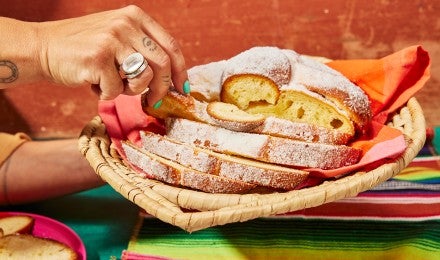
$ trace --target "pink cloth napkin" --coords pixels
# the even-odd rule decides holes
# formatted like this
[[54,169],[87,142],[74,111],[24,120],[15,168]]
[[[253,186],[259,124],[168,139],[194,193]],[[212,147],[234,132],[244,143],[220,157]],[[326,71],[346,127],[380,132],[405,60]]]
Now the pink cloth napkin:
[[[333,61],[327,64],[339,71],[366,91],[372,103],[374,119],[371,124],[370,131],[360,140],[353,142],[353,146],[360,148],[364,151],[361,159],[357,164],[332,170],[308,169],[315,177],[328,178],[345,174],[379,161],[394,158],[402,153],[406,148],[405,141],[402,132],[384,125],[388,115],[406,103],[410,97],[420,89],[429,78],[430,59],[428,53],[419,46],[411,46],[381,59],[373,60],[343,60]],[[124,155],[119,142],[127,139],[139,145],[140,138],[139,130],[147,130],[163,134],[165,130],[160,120],[147,115],[142,111],[140,96],[129,96],[121,95],[110,101],[101,101],[98,108],[99,114],[105,125],[109,136],[123,157]]]

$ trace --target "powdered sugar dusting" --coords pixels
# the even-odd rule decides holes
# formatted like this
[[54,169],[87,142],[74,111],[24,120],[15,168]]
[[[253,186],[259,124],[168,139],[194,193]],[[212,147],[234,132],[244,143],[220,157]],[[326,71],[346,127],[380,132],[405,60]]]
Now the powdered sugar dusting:
[[197,153],[193,148],[189,146],[185,146],[178,143],[173,142],[157,134],[142,131],[141,133],[142,145],[144,149],[150,152],[165,158],[179,163],[187,167],[204,172],[209,173],[214,173],[215,167],[217,161],[205,153]]
[[[221,91],[221,85],[227,78],[233,75],[244,74],[253,74],[265,76],[273,80],[283,92],[284,89],[308,90],[303,92],[309,95],[316,94],[315,97],[337,108],[341,113],[345,115],[362,128],[371,119],[371,111],[369,99],[362,89],[351,82],[339,72],[331,68],[319,61],[310,57],[299,54],[292,50],[282,49],[275,47],[254,47],[239,54],[227,60],[223,60],[217,64],[213,63],[197,66],[192,70],[189,71],[190,79],[193,78],[194,86],[193,91],[202,93],[211,100],[220,100],[219,95]],[[223,69],[223,75],[219,74]]]
[[297,140],[312,142],[334,144],[346,144],[351,137],[351,136],[343,132],[322,127],[306,123],[296,122],[271,116],[267,117],[262,125],[252,130],[252,132],[272,135],[274,136],[285,137]]
[[239,181],[234,181],[230,179],[213,175],[207,174],[187,168],[171,161],[165,161],[156,156],[149,154],[145,151],[140,150],[134,146],[123,143],[123,148],[128,161],[146,173],[154,179],[175,185],[180,185],[199,190],[212,193],[244,193],[256,187],[256,185]]
[[361,151],[344,145],[332,145],[317,143],[312,143],[297,141],[290,139],[257,134],[239,132],[235,132],[206,124],[179,118],[167,118],[167,135],[177,140],[188,143],[208,148],[219,152],[233,154],[267,162],[291,166],[331,169],[353,164],[357,162]]
[[168,166],[164,165],[151,157],[142,152],[136,148],[128,144],[122,143],[122,146],[125,153],[128,161],[142,170],[149,176],[150,176],[154,179],[166,182],[172,184],[176,185],[180,183],[180,177],[171,169]]
[[209,150],[194,147],[168,138],[154,133],[141,131],[141,136],[144,149],[155,154],[176,162],[182,165],[204,173],[217,175],[231,179],[279,189],[290,190],[295,187],[307,177],[308,173],[301,171],[246,159],[217,153]]
[[237,132],[185,119],[179,118],[169,118],[166,120],[167,124],[167,135],[173,138],[183,142],[205,147],[206,147],[215,151],[237,154],[237,150],[240,150],[240,155],[251,158],[260,156],[260,149],[267,141],[267,136],[255,134],[251,134],[242,132]]
[[280,49],[275,47],[254,47],[235,56],[226,61],[227,63],[224,68],[223,83],[229,76],[240,74],[251,74],[262,75],[271,79],[279,86],[286,84],[290,81],[290,73],[291,67],[288,59]]
[[223,60],[222,61],[214,62],[202,65],[192,67],[187,71],[188,75],[188,79],[190,83],[191,87],[191,91],[201,94],[207,101],[215,101],[219,99],[222,83],[223,72],[227,61]]
[[219,175],[229,178],[239,180],[250,183],[254,183],[263,186],[275,188],[279,189],[290,190],[294,189],[298,184],[305,180],[308,175],[307,173],[298,171],[294,173],[285,171],[279,171],[246,165],[246,167],[242,167],[244,165],[233,162],[228,162],[226,161],[221,164]]
[[[295,73],[290,84],[299,84],[304,86],[310,90],[324,96],[329,100],[333,101],[334,105],[344,111],[345,110],[353,111],[359,117],[363,120],[369,120],[371,115],[370,103],[368,98],[361,88],[350,82],[347,78],[337,71],[315,60],[301,55],[297,63],[293,65]],[[365,124],[365,122],[359,122],[359,118],[350,118],[357,123]]]
[[227,194],[232,193],[243,193],[248,191],[256,186],[256,185],[251,184],[239,181],[230,181],[232,180],[214,175],[211,175],[189,170],[185,170],[185,171],[182,175],[182,185],[188,187],[195,189],[202,189],[206,192],[215,193],[223,193]]
[[271,139],[266,148],[266,152],[267,160],[284,165],[290,165],[293,163],[297,166],[301,166],[310,168],[333,169],[354,164],[358,162],[361,154],[361,150],[356,149],[343,145],[338,146],[334,145],[323,144],[302,142],[296,141],[286,142],[285,139],[275,137]]

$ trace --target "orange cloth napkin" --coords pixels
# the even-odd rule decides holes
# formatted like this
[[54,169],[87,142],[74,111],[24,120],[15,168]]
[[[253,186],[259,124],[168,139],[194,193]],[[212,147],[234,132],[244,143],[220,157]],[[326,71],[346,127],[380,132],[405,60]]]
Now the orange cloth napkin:
[[430,76],[429,68],[430,66],[430,59],[428,53],[419,46],[411,46],[381,59],[363,60],[337,60],[327,63],[327,65],[339,71],[352,81],[363,89],[369,97],[372,105],[374,120],[380,123],[385,123],[389,114],[393,112],[407,102],[417,91],[421,89]]
[[[329,66],[339,71],[363,89],[370,98],[373,112],[373,120],[368,134],[351,144],[362,149],[364,154],[358,164],[331,170],[309,169],[315,176],[329,178],[345,174],[370,164],[384,160],[394,158],[402,153],[406,148],[403,134],[399,131],[384,125],[389,115],[407,102],[409,98],[422,88],[429,77],[430,58],[427,52],[423,50],[421,46],[411,46],[380,59],[364,60],[337,60],[329,62]],[[139,130],[143,129],[163,134],[165,129],[159,120],[145,114],[142,110],[140,96],[129,96],[121,95],[112,101],[100,101],[99,106],[99,114],[106,126],[107,132],[122,156],[125,156],[120,146],[120,141],[128,139],[139,145]]]

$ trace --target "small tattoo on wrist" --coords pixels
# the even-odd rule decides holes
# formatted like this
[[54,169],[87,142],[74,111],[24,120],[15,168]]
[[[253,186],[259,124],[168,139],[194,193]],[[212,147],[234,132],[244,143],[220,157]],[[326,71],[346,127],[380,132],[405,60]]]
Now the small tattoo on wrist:
[[143,46],[149,49],[149,51],[155,51],[157,49],[157,45],[152,39],[148,37],[144,37],[142,41],[143,42]]
[[18,77],[18,69],[16,65],[10,61],[4,60],[5,61],[0,61],[0,72],[5,69],[10,71],[9,75],[1,75],[0,73],[0,83],[9,83],[15,81]]

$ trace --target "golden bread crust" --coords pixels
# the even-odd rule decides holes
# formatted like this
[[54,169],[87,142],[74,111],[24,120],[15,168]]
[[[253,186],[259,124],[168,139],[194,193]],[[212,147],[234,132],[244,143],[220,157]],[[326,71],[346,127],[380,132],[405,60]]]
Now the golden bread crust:
[[220,95],[220,101],[233,104],[245,111],[252,103],[259,103],[275,105],[276,104],[280,94],[278,87],[272,80],[264,76],[252,74],[242,74],[238,75],[234,75],[228,78],[224,81]]
[[54,240],[38,237],[28,234],[11,234],[0,238],[0,258],[4,259],[66,259],[75,260],[79,258],[75,251],[66,245]]
[[242,131],[246,132],[256,128],[263,124],[265,120],[265,116],[258,114],[251,114],[239,109],[239,108],[232,104],[220,102],[210,102],[207,106],[206,111],[218,125],[224,128],[236,131]]

